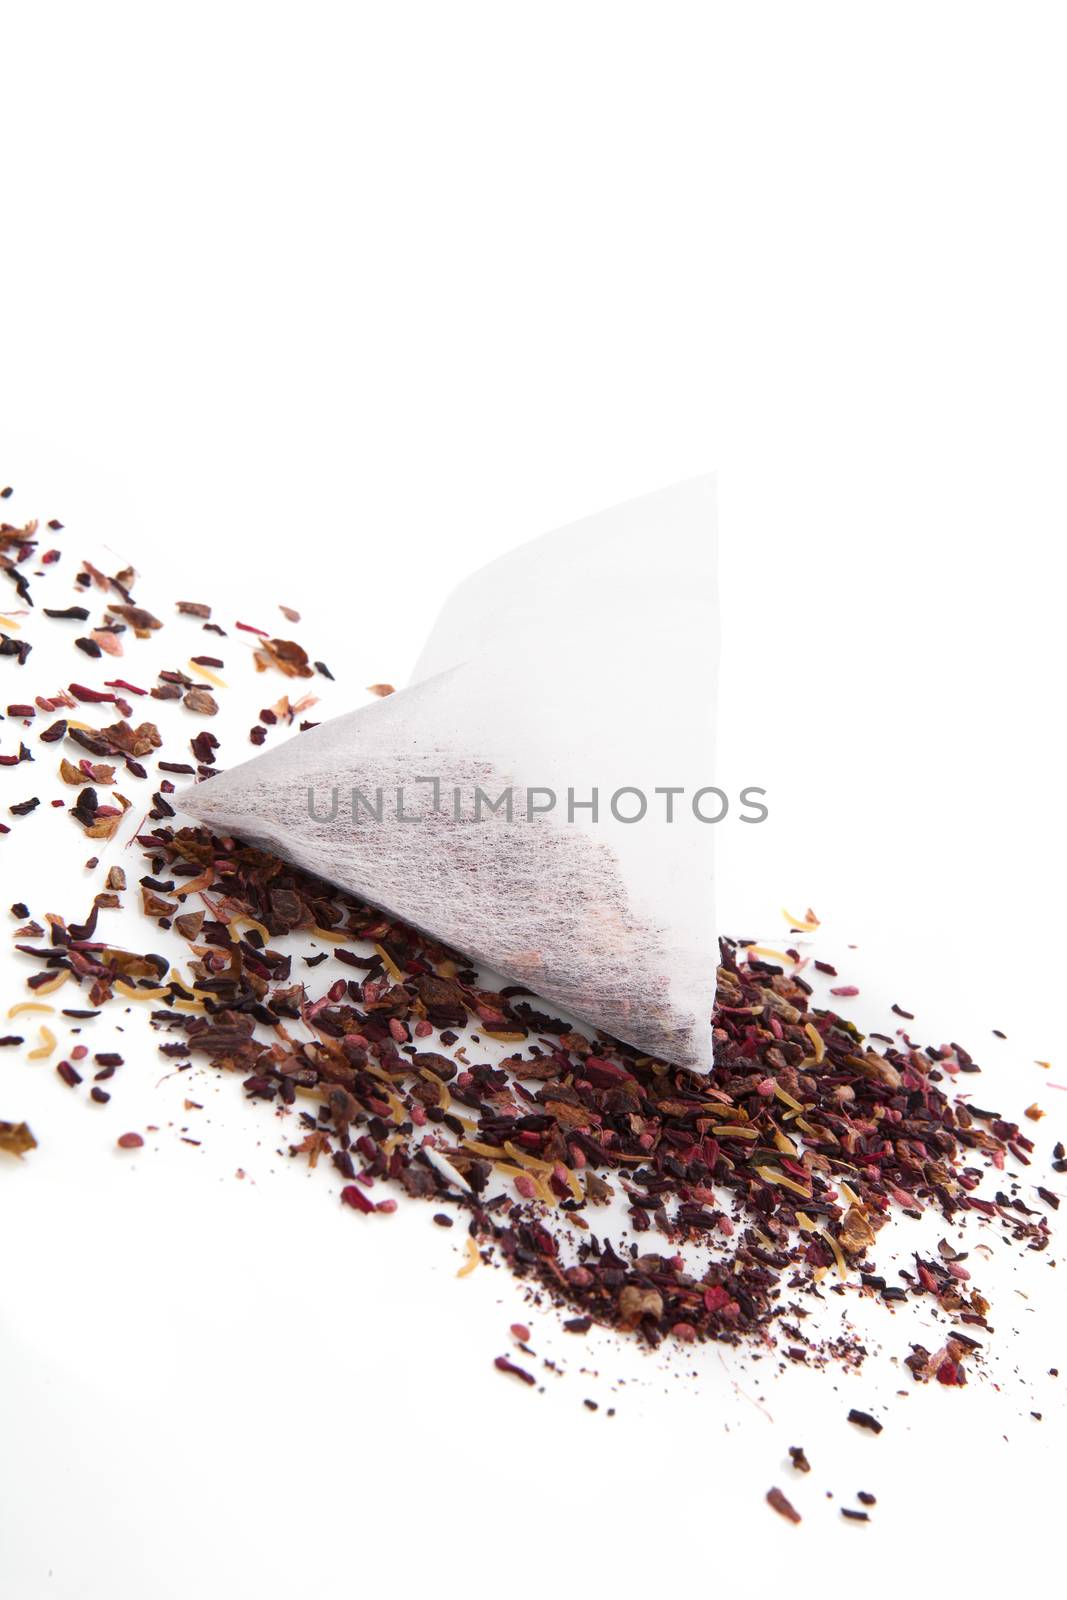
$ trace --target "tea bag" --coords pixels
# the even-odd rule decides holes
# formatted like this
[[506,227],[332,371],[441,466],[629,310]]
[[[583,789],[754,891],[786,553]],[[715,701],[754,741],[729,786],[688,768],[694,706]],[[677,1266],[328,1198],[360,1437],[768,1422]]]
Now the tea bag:
[[409,687],[296,736],[278,748],[182,792],[176,803],[211,828],[259,844],[407,922],[571,1015],[660,1059],[702,1071],[711,1067],[711,1019],[718,955],[713,896],[714,738],[718,662],[718,610],[714,479],[702,478],[629,502],[534,540],[473,574],[451,595],[427,641]]

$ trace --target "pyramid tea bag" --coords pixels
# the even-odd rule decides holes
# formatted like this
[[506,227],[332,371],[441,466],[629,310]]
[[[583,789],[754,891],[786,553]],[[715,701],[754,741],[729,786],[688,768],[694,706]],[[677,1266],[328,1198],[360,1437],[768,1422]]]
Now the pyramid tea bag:
[[702,478],[635,500],[532,541],[472,575],[447,600],[407,688],[318,726],[177,796],[181,808],[210,827],[262,846],[398,917],[569,1014],[660,1059],[701,1070],[711,1066],[711,1019],[718,954],[714,910],[713,838],[720,805],[712,786],[718,659],[718,613],[714,479]]

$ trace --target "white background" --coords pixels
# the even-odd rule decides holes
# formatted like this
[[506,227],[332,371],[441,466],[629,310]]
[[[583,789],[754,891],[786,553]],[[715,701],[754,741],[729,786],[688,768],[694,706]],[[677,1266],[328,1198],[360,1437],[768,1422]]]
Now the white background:
[[[401,684],[451,583],[522,538],[711,466],[720,470],[724,613],[722,781],[768,786],[772,821],[722,836],[719,916],[728,932],[780,938],[782,904],[825,917],[819,951],[862,985],[856,1020],[884,1028],[893,999],[919,1011],[923,1039],[959,1038],[991,1067],[988,1090],[1014,1116],[1036,1097],[1060,1118],[1064,872],[1060,828],[1067,327],[1063,192],[1065,28],[1060,7],[959,5],[239,5],[1,5],[0,473],[24,514],[54,515],[177,589],[257,614],[281,600],[305,612],[302,638],[333,665],[339,710],[380,678]],[[338,1212],[332,1183],[270,1156],[283,1136],[230,1085],[203,1080],[213,1131],[196,1153],[169,1134],[133,1165],[111,1155],[118,1122],[181,1120],[181,1091],[126,1068],[120,1110],[96,1125],[53,1076],[4,1058],[0,1115],[29,1115],[43,1143],[30,1162],[2,1169],[0,1584],[8,1595],[167,1597],[409,1583],[487,1596],[652,1583],[760,1596],[843,1582],[875,1592],[892,1559],[922,1573],[1018,1574],[1016,1544],[1036,1570],[1058,1527],[1056,1366],[1063,1308],[1044,1262],[1004,1278],[996,1319],[1013,1354],[965,1394],[915,1392],[879,1440],[853,1435],[838,1414],[870,1403],[876,1381],[801,1374],[762,1384],[716,1351],[644,1360],[607,1339],[576,1351],[543,1315],[535,1343],[566,1356],[567,1375],[534,1396],[491,1372],[522,1298],[501,1273],[455,1282],[456,1247],[418,1211],[369,1228]],[[55,831],[32,825],[0,843],[3,890],[66,910],[74,866],[50,855]],[[861,1486],[880,1494],[872,1527],[845,1527],[834,1508]],[[801,1529],[780,1523],[761,1501],[773,1481],[805,1505]],[[798,1487],[781,1460],[788,1443],[805,1443],[819,1470]],[[878,1335],[903,1355],[910,1324],[880,1318]]]

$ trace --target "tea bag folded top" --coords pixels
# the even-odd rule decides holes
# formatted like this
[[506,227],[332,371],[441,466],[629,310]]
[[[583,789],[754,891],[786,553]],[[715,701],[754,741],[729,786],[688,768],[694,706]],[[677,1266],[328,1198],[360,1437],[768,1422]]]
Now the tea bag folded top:
[[530,542],[472,575],[447,600],[407,688],[299,734],[270,752],[182,792],[176,803],[208,826],[263,846],[422,930],[573,1016],[662,1060],[704,1071],[711,1066],[711,1020],[718,955],[713,896],[713,802],[693,802],[713,781],[718,654],[718,612],[714,479],[702,478],[632,501]]

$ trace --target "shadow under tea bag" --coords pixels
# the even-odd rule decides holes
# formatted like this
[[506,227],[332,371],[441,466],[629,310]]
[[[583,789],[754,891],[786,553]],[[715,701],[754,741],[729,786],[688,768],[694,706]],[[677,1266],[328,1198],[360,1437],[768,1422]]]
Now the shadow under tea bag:
[[718,955],[714,908],[713,837],[720,801],[704,792],[712,784],[719,639],[714,479],[700,478],[630,502],[532,541],[471,576],[447,600],[407,688],[293,738],[278,748],[180,793],[176,803],[206,825],[263,846],[416,927],[593,1026],[663,1060],[703,1071],[712,1066],[711,1021]]

